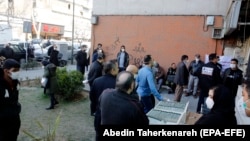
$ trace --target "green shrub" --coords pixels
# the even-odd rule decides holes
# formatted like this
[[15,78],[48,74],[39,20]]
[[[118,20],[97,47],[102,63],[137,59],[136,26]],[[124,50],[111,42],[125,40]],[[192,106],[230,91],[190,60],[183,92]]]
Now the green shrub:
[[49,123],[48,128],[44,128],[46,127],[39,121],[36,121],[37,124],[40,128],[39,132],[43,132],[44,135],[43,135],[39,137],[39,136],[32,133],[25,129],[22,130],[24,134],[25,134],[33,140],[31,141],[66,141],[66,139],[63,139],[65,138],[59,136],[58,134],[57,136],[57,131],[61,118],[62,112],[61,110],[59,114],[56,118],[54,122],[54,124]]
[[84,77],[80,72],[76,70],[72,70],[68,71],[65,67],[61,68],[58,68],[57,71],[57,79],[59,87],[59,92],[61,97],[65,100],[71,100],[75,98],[78,93],[78,92],[82,90],[84,86],[82,82],[84,78]]

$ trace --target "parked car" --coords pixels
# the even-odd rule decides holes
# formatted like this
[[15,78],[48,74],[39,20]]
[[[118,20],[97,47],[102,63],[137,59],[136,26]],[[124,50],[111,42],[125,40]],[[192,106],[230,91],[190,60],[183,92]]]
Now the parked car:
[[[13,49],[15,54],[13,59],[14,59],[21,63],[25,62],[26,56],[26,50],[24,48],[17,44],[10,44],[10,47]],[[5,44],[0,44],[0,52],[5,46]]]
[[34,57],[36,61],[40,62],[45,58],[43,57],[47,56],[47,54],[48,48],[41,47],[39,44],[33,44],[34,50]]

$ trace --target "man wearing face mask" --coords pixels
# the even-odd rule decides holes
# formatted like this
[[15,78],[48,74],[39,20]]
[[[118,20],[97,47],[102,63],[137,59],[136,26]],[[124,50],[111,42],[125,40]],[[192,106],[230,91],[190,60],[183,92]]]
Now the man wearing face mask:
[[126,46],[122,45],[120,51],[117,55],[117,59],[119,70],[119,72],[124,71],[129,64],[129,54],[125,51],[125,47]]
[[21,123],[20,117],[21,107],[21,106],[18,100],[19,94],[19,84],[20,84],[18,79],[19,75],[20,65],[16,60],[12,59],[6,59],[4,63],[2,68],[0,68],[0,140],[3,141],[16,141],[18,136]]
[[207,98],[205,103],[210,110],[207,114],[202,115],[202,117],[196,121],[195,125],[237,125],[237,122],[235,114],[234,101],[234,97],[230,94],[230,90],[226,87],[222,85],[218,85],[209,89],[209,95]]
[[189,76],[188,87],[186,96],[192,95],[196,98],[197,97],[197,93],[199,81],[198,74],[200,73],[198,73],[200,68],[204,65],[204,62],[200,60],[200,55],[198,54],[195,55],[195,60],[194,60],[189,64],[188,68],[189,72]]
[[225,70],[222,76],[223,82],[224,85],[229,88],[231,92],[234,97],[237,95],[238,87],[238,86],[242,84],[243,75],[243,71],[238,68],[238,60],[234,58],[232,60],[231,58],[230,68],[225,69]]

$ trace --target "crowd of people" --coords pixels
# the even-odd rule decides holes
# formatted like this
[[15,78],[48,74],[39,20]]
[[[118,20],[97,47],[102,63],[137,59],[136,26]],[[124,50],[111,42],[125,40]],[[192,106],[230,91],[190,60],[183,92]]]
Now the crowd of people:
[[[93,83],[103,84],[94,87],[90,83],[90,97],[97,96],[91,103],[95,103],[95,113],[91,107],[91,115],[95,117],[96,141],[100,137],[99,130],[100,125],[146,125],[150,124],[146,115],[156,104],[156,99],[159,101],[169,101],[160,94],[161,85],[168,85],[171,89],[170,93],[174,93],[175,96],[174,101],[181,102],[182,93],[189,97],[191,95],[195,98],[199,97],[196,112],[202,115],[200,119],[194,123],[195,125],[204,124],[229,124],[236,125],[237,121],[235,115],[235,98],[237,91],[239,85],[244,84],[243,94],[244,106],[246,112],[246,116],[249,116],[249,90],[248,86],[250,81],[243,81],[243,72],[238,67],[238,60],[235,58],[231,58],[230,67],[222,71],[222,66],[219,62],[219,57],[214,53],[209,54],[207,63],[202,61],[200,54],[195,54],[194,59],[189,64],[189,57],[186,55],[182,55],[180,63],[172,63],[165,74],[163,67],[149,55],[144,56],[143,64],[139,67],[134,65],[129,65],[129,56],[125,50],[125,46],[123,45],[117,55],[116,62],[116,71],[115,75],[112,75],[113,80],[110,86],[102,85],[105,83],[103,78],[102,83],[97,81],[108,74],[102,75],[94,79]],[[126,106],[130,107],[128,111]],[[139,122],[137,118],[141,119]],[[90,72],[92,70],[90,66]]]
[[[230,67],[223,71],[218,61],[218,56],[214,53],[208,54],[209,63],[204,63],[201,59],[200,54],[195,54],[194,59],[189,64],[189,59],[188,55],[182,55],[178,64],[172,63],[166,73],[161,65],[149,54],[144,56],[143,60],[143,64],[139,67],[129,62],[129,56],[123,44],[115,59],[106,60],[104,52],[102,49],[102,44],[99,43],[92,55],[92,62],[88,71],[87,79],[82,82],[90,85],[89,97],[90,101],[90,115],[94,117],[94,125],[96,133],[96,140],[100,140],[100,125],[149,125],[149,120],[146,115],[156,104],[156,100],[166,102],[170,100],[162,96],[160,92],[162,85],[168,85],[174,95],[174,101],[181,102],[182,95],[189,96],[193,94],[194,98],[199,97],[196,112],[203,114],[199,120],[194,125],[207,124],[229,124],[236,125],[237,121],[235,115],[235,98],[239,85],[243,84],[242,98],[246,116],[250,117],[250,79],[243,79],[243,72],[238,67],[238,61],[235,57],[231,59]],[[0,126],[0,140],[16,140],[18,135],[21,122],[20,117],[21,107],[18,101],[18,73],[20,69],[20,64],[16,61],[12,59],[6,59],[3,65],[0,69]],[[44,69],[44,77],[47,77],[49,81],[46,86],[50,97],[50,105],[47,110],[53,109],[59,103],[55,97],[58,87],[56,76],[57,63],[52,56],[58,56],[57,45],[52,45],[49,55],[51,59],[47,62],[42,62]],[[89,61],[85,45],[83,45],[75,58],[77,62],[77,70],[84,74]]]

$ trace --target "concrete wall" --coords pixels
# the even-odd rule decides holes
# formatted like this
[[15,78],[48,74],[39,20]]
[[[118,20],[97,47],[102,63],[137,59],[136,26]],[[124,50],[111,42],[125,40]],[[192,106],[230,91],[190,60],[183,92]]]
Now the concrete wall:
[[[178,63],[182,55],[185,54],[189,56],[190,60],[193,60],[196,53],[200,53],[203,60],[206,54],[217,52],[219,56],[222,54],[223,46],[223,42],[220,40],[216,40],[211,38],[212,31],[212,27],[204,28],[204,16],[99,16],[99,20],[97,25],[93,25],[92,44],[95,48],[98,43],[102,43],[107,56],[107,60],[116,58],[116,56],[119,50],[121,45],[125,45],[127,51],[130,55],[130,63],[138,65],[143,62],[143,57],[147,54],[151,54],[154,59],[158,62],[166,69],[169,67],[172,62]],[[220,16],[215,16],[215,22],[214,26],[218,27],[222,26],[223,18]]]
[[93,15],[226,15],[227,11],[232,0],[94,0],[93,3]]

